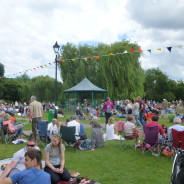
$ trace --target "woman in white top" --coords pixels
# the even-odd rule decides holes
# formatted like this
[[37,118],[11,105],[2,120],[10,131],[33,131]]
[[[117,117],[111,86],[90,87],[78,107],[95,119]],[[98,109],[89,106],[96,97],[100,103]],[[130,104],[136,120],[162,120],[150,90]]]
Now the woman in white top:
[[112,117],[110,117],[108,121],[108,123],[106,127],[106,138],[107,140],[111,140],[118,139],[119,141],[120,137],[120,136],[117,135],[117,129],[115,123],[115,119]]

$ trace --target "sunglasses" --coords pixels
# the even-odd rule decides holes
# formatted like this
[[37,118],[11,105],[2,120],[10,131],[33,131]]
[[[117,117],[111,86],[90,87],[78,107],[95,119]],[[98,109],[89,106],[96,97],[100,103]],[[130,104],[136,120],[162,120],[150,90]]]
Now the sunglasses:
[[34,147],[36,145],[31,145],[27,144],[27,147]]

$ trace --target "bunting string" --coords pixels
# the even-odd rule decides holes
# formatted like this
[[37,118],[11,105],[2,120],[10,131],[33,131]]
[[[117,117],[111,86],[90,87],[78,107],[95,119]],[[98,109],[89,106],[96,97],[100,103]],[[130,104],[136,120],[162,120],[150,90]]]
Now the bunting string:
[[[172,46],[160,48],[154,49],[150,49],[144,50],[140,48],[137,49],[137,50],[133,48],[128,49],[130,50],[125,50],[124,52],[120,53],[110,53],[106,55],[97,56],[93,56],[81,58],[65,59],[60,59],[55,62],[60,62],[65,63],[65,62],[69,63],[71,62],[75,62],[79,60],[83,60],[87,61],[88,59],[91,60],[96,59],[98,60],[102,58],[103,59],[105,59],[110,56],[126,54],[139,53],[144,53],[142,52],[146,53],[146,52],[150,54],[155,50],[161,52],[159,51],[168,50],[171,54],[171,52],[173,48],[177,48],[182,49],[183,47],[183,45],[179,45],[175,46]],[[56,63],[54,62],[50,62],[41,66],[39,66],[25,70],[21,72],[19,72],[12,74],[7,75],[4,77],[9,77],[14,76],[21,75],[30,71],[36,71],[40,69],[43,69],[49,66],[49,65],[52,66],[52,63]]]

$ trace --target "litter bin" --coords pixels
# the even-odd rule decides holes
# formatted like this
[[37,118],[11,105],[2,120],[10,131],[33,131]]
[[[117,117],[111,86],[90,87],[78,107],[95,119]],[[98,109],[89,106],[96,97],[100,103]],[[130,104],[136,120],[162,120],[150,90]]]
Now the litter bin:
[[52,122],[52,120],[54,117],[54,109],[50,109],[48,113],[48,123]]

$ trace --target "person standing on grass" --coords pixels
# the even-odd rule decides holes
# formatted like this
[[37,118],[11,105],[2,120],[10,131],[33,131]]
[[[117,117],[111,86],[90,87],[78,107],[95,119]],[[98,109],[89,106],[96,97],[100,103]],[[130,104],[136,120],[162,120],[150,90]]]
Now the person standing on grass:
[[114,106],[113,108],[113,103],[111,102],[109,97],[106,98],[107,101],[104,103],[103,108],[103,109],[105,113],[105,120],[106,118],[105,124],[107,125],[109,119],[112,115],[112,113]]
[[25,162],[24,160],[25,167],[26,169],[15,174],[7,178],[2,181],[0,181],[0,184],[16,184],[14,183],[23,184],[40,184],[42,183],[47,184],[51,184],[50,175],[47,173],[41,170],[41,163],[42,155],[41,151],[37,150],[31,150],[27,152],[26,152],[24,156],[25,156]]
[[134,104],[132,106],[132,115],[133,115],[135,119],[137,124],[141,127],[143,127],[143,126],[139,120],[138,117],[139,117],[139,113],[140,105],[137,100],[137,98],[134,99]]
[[25,158],[24,156],[26,152],[34,149],[40,150],[39,149],[36,145],[36,142],[34,138],[32,137],[30,137],[27,142],[27,146],[16,152],[13,156],[12,160],[5,169],[2,173],[0,177],[0,181],[4,179],[5,177],[10,176],[11,176],[16,173],[25,169],[25,167],[24,162]]
[[145,105],[145,101],[142,99],[141,99],[140,95],[138,98],[137,96],[137,101],[139,102],[140,106],[140,114],[139,112],[140,117],[140,121],[143,127],[145,124],[145,120],[144,115],[146,112]]
[[36,100],[36,96],[31,96],[30,100],[31,102],[29,106],[29,118],[31,122],[32,120],[32,131],[35,138],[36,138],[37,132],[37,123],[39,120],[40,122],[43,114],[43,107],[41,103],[37,101]]
[[52,184],[56,184],[60,181],[69,181],[71,176],[70,175],[66,168],[64,168],[65,164],[65,154],[64,156],[65,147],[62,143],[60,136],[56,135],[56,134],[52,136],[51,143],[46,146],[45,151],[45,161],[46,167],[45,165],[44,171],[50,174],[51,178],[51,182]]

